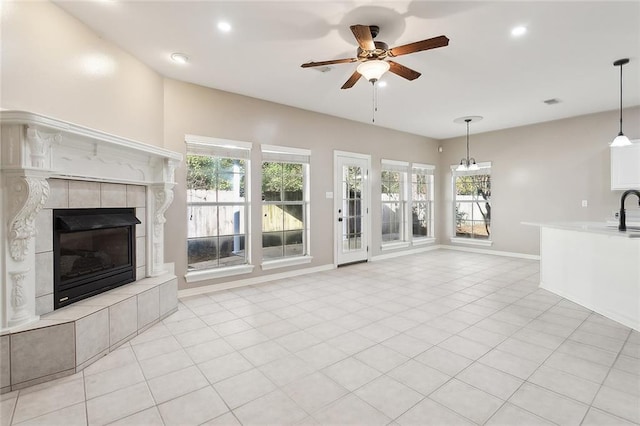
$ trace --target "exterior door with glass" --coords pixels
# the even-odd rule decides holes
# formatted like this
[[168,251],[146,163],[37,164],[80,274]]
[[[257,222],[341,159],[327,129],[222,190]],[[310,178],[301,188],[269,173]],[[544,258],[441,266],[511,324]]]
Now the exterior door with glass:
[[368,251],[370,227],[369,222],[369,180],[370,156],[361,154],[348,153],[336,151],[334,156],[335,172],[335,223],[336,247],[336,264],[340,265],[368,260]]

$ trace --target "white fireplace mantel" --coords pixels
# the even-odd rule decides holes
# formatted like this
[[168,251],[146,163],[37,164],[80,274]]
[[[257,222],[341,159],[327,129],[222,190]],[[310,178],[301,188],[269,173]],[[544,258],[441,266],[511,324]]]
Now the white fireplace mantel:
[[164,213],[173,200],[174,172],[182,159],[181,154],[30,112],[16,111],[0,111],[0,197],[2,204],[0,211],[0,240],[4,241],[0,248],[0,278],[2,286],[0,294],[0,332],[38,320],[35,305],[35,218],[47,201],[49,194],[49,178],[55,178],[141,185],[146,187],[146,233],[148,237],[146,243],[146,276],[157,276],[166,272],[168,268],[164,261]]

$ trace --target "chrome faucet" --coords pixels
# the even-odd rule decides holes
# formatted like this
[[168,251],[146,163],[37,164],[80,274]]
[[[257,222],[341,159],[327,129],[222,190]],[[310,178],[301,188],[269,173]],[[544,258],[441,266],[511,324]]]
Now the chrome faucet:
[[640,191],[633,189],[631,189],[624,192],[621,197],[621,204],[619,218],[619,225],[618,227],[619,231],[626,231],[626,217],[624,205],[626,197],[631,194],[635,194],[639,200],[639,206],[640,204]]

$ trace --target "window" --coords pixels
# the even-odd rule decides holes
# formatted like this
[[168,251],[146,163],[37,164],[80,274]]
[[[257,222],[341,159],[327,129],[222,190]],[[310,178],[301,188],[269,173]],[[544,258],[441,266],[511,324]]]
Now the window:
[[266,263],[272,260],[305,256],[309,255],[308,239],[309,219],[308,183],[309,169],[309,150],[263,145],[262,182],[262,237],[263,259]]
[[491,163],[480,163],[479,170],[471,171],[457,171],[453,165],[452,169],[453,173],[454,215],[454,232],[455,238],[463,238],[480,242],[484,241],[488,242],[491,238]]
[[247,223],[249,212],[249,160],[251,143],[229,141],[197,136],[187,135],[187,171],[188,271],[198,271],[249,264],[248,251],[248,228]]
[[387,245],[391,243],[407,241],[406,218],[407,209],[406,184],[408,165],[409,163],[389,160],[382,160],[381,185],[382,227],[382,244]]
[[433,226],[434,174],[434,166],[413,163],[412,168],[411,216],[412,230],[412,237],[414,242],[431,237],[433,237]]

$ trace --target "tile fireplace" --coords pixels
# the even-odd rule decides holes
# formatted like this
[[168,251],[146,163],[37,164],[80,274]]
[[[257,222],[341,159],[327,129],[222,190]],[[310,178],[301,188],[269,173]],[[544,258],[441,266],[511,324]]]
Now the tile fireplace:
[[182,159],[181,154],[33,113],[18,111],[0,111],[0,188],[1,192],[0,225],[0,325],[0,392],[20,388],[79,371],[100,357],[175,310],[177,306],[177,285],[172,265],[164,262],[164,213],[173,200],[174,171]]

